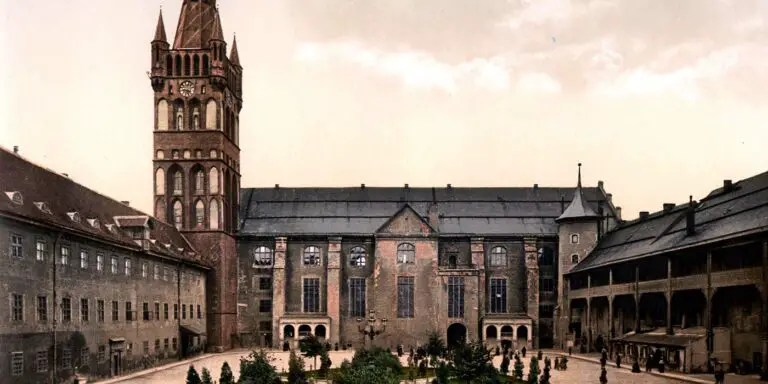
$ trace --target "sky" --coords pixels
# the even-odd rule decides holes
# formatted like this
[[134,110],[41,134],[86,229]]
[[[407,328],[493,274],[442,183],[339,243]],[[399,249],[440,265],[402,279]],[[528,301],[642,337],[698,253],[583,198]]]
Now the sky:
[[[244,74],[240,133],[242,187],[295,186],[445,186],[575,186],[577,163],[583,163],[583,184],[593,186],[601,179],[626,219],[636,218],[639,211],[659,211],[665,202],[684,203],[690,194],[699,199],[726,179],[739,180],[768,170],[768,0],[375,0],[219,0],[223,28],[230,47],[235,33]],[[0,13],[0,147],[20,146],[20,154],[117,200],[125,200],[147,212],[152,212],[152,164],[153,94],[146,72],[150,64],[150,45],[161,5],[169,40],[173,37],[182,0],[1,1]]]

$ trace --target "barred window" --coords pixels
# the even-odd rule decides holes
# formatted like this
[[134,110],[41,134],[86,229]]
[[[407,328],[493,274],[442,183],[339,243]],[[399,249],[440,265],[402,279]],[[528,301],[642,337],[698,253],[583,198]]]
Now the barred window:
[[62,246],[60,250],[60,264],[66,266],[70,265],[69,264],[70,256],[70,248],[67,246]]
[[355,317],[366,317],[366,280],[363,278],[352,278],[349,283],[350,289],[350,316]]
[[61,309],[62,307],[62,322],[65,323],[70,323],[71,321],[71,302],[70,298],[62,298]]
[[415,245],[408,243],[403,243],[398,246],[397,251],[397,260],[399,264],[411,264],[415,262]]
[[496,278],[491,280],[490,289],[491,290],[490,299],[491,309],[491,313],[507,313],[507,283],[506,279],[500,279]]
[[20,294],[12,294],[12,315],[11,319],[15,322],[24,322],[24,307],[23,296]]
[[194,318],[194,311],[193,304],[190,303],[189,306],[189,318],[192,319]]
[[186,304],[182,304],[181,315],[182,313],[182,319],[186,319]]
[[80,351],[80,366],[88,366],[89,364],[89,350],[87,347],[83,347]]
[[47,243],[45,240],[39,239],[36,242],[36,260],[41,261],[45,261],[46,257],[47,259],[48,251]]
[[119,321],[119,305],[117,301],[112,301],[112,321],[115,322]]
[[464,317],[464,278],[456,276],[449,276],[448,281],[448,318],[460,318]]
[[507,251],[504,247],[498,246],[491,249],[490,265],[496,267],[503,266],[507,266]]
[[84,298],[82,298],[80,308],[81,306],[81,322],[85,323],[89,322],[89,306],[88,299]]
[[104,255],[102,254],[97,254],[97,271],[103,271],[104,263]]
[[81,250],[80,255],[80,265],[81,269],[87,269],[88,267],[88,253],[87,251]]
[[305,278],[303,282],[303,311],[309,313],[314,313],[320,311],[320,278]]
[[10,253],[12,257],[19,258],[23,258],[23,238],[21,235],[12,233],[10,236]]
[[47,296],[38,296],[37,299],[37,307],[38,321],[43,322],[47,322]]
[[304,249],[303,254],[303,265],[320,265],[320,248],[313,246],[309,246]]
[[11,372],[12,376],[19,376],[23,375],[24,369],[24,359],[23,352],[11,352]]
[[350,250],[350,265],[354,267],[365,267],[366,263],[366,257],[367,255],[365,249],[362,247],[355,247]]
[[178,319],[178,304],[173,304],[173,319],[176,320]]
[[38,351],[36,354],[36,369],[39,373],[48,371],[48,352],[46,351]]
[[105,315],[104,300],[97,300],[97,321],[100,322],[104,322],[105,320]]
[[397,300],[398,318],[414,318],[414,277],[410,276],[400,276],[397,280],[398,289],[397,294]]
[[202,314],[201,305],[198,304],[197,307],[197,317],[198,319],[202,319]]

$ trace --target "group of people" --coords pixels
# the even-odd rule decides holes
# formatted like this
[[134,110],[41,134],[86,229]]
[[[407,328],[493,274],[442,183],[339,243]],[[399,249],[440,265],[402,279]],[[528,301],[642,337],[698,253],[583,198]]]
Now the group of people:
[[556,356],[554,362],[554,366],[555,370],[561,370],[563,371],[567,370],[567,365],[568,359],[566,356],[562,356],[562,359],[558,356]]

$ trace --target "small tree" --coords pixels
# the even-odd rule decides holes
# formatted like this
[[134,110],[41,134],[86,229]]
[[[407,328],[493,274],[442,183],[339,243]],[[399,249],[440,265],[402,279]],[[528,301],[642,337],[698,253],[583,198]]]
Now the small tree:
[[202,384],[214,384],[213,380],[208,369],[204,367],[201,372],[201,376]]
[[522,380],[523,379],[524,369],[524,364],[522,360],[519,355],[515,355],[515,361],[514,368],[513,377],[518,380]]
[[186,384],[202,384],[202,383],[201,379],[193,365],[190,365],[188,371],[186,380]]
[[438,384],[448,384],[449,382],[451,367],[450,365],[444,362],[439,362],[435,372]]
[[550,384],[550,365],[545,363],[545,365],[542,376],[541,376],[539,384]]
[[[434,331],[430,333],[427,344],[425,349],[427,355],[434,359],[429,360],[436,363],[437,358],[444,357],[446,350],[446,346],[445,344],[437,332]],[[435,363],[431,365],[435,368]]]
[[298,356],[295,352],[291,351],[289,359],[288,384],[303,384],[306,380],[304,368],[304,363],[303,359]]
[[320,356],[321,363],[320,367],[319,372],[322,377],[327,377],[327,374],[331,366],[332,362],[330,358],[329,359],[328,351],[323,350]]
[[230,367],[228,363],[225,361],[222,366],[221,368],[221,372],[219,382],[219,384],[235,384],[235,381]]
[[497,371],[491,362],[491,357],[489,352],[481,342],[475,342],[468,344],[464,344],[456,347],[453,351],[453,361],[454,373],[457,378],[468,383],[477,381],[481,382],[495,376]]
[[538,383],[538,379],[540,372],[539,361],[537,357],[532,355],[529,370],[528,382],[532,384]]
[[509,369],[510,361],[509,359],[505,354],[500,365],[500,372],[505,375],[507,375],[509,373]]
[[254,351],[246,358],[241,358],[240,363],[240,376],[237,384],[272,384],[279,379],[278,375],[271,363],[273,361],[266,352],[262,350],[258,352]]

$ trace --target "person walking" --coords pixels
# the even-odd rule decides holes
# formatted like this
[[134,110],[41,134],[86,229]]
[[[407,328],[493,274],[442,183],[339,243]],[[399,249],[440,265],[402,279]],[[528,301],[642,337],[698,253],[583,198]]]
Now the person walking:
[[616,366],[617,368],[621,368],[621,354],[617,353],[616,358]]
[[715,381],[716,384],[724,384],[725,374],[725,373],[722,367],[722,364],[718,364],[716,369],[714,373]]

